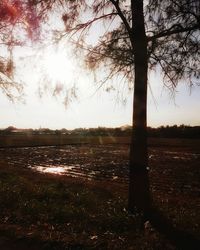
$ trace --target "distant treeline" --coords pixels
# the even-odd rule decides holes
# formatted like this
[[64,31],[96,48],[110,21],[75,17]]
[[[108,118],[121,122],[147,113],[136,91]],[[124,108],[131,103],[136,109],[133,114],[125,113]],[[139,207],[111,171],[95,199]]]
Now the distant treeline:
[[[34,129],[18,129],[12,126],[9,127],[5,129],[1,129],[0,131],[0,135],[27,134],[33,135],[46,134],[63,135],[61,134],[76,136],[111,136],[115,137],[119,136],[122,137],[126,136],[130,136],[132,131],[131,126],[126,125],[128,126],[124,126],[115,128],[110,128],[102,127],[85,129],[87,128],[79,128],[72,130],[68,130],[64,128],[59,130],[54,130],[46,128]],[[181,125],[179,126],[175,125],[173,126],[161,126],[157,128],[148,127],[147,131],[148,135],[148,137],[167,138],[200,138],[200,126],[189,126]]]

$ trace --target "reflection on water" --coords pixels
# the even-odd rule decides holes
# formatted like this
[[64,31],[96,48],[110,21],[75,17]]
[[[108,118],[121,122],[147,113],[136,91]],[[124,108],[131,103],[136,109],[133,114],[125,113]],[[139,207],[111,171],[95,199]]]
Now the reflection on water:
[[59,167],[49,165],[47,166],[39,166],[29,167],[39,172],[45,173],[58,174],[60,175],[65,174],[70,170],[71,170],[76,166],[57,166]]

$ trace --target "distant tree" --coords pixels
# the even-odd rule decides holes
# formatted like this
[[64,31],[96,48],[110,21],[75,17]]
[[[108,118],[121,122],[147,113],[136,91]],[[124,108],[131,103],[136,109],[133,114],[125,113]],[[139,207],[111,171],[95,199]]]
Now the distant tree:
[[17,130],[17,128],[13,126],[10,126],[6,128],[5,131],[10,132]]

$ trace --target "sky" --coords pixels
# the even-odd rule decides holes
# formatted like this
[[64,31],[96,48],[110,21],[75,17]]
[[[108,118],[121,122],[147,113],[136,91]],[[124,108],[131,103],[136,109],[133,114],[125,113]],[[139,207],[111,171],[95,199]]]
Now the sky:
[[[18,71],[21,81],[25,82],[24,94],[25,93],[24,99],[25,103],[21,102],[12,103],[0,92],[0,104],[1,108],[0,113],[1,118],[0,123],[0,128],[5,128],[9,126],[13,126],[19,128],[45,128],[58,129],[65,128],[67,129],[97,127],[118,127],[124,125],[131,124],[132,120],[132,91],[130,92],[119,90],[123,95],[122,99],[126,97],[126,104],[122,101],[116,92],[106,92],[103,88],[96,91],[97,87],[92,76],[80,69],[79,76],[75,78],[78,90],[77,97],[70,102],[68,106],[63,105],[64,95],[60,95],[52,96],[51,91],[46,91],[40,98],[39,91],[42,77],[40,74],[41,67],[34,66],[35,62],[31,61],[22,64]],[[166,125],[182,124],[195,126],[200,124],[200,88],[196,86],[189,90],[186,82],[180,83],[173,99],[169,90],[163,87],[162,79],[158,73],[155,72],[150,75],[150,80],[151,92],[148,88],[148,126],[155,127]],[[44,54],[43,62],[46,68],[47,74],[52,82],[57,80],[56,74],[60,77],[63,74],[63,81],[67,88],[73,87],[74,76],[78,71],[76,63],[70,55],[65,57],[61,54],[56,55],[54,51],[49,55],[49,49],[46,57]],[[53,68],[55,72],[52,74]]]
[[[14,54],[16,61],[16,80],[24,83],[24,102],[10,102],[0,90],[0,128],[5,128],[9,126],[13,126],[19,128],[45,128],[58,129],[65,128],[67,129],[97,127],[118,127],[132,123],[132,113],[133,93],[123,89],[117,82],[113,85],[119,85],[118,93],[115,91],[108,92],[104,91],[104,87],[97,91],[98,87],[94,81],[93,75],[87,71],[81,68],[80,60],[74,53],[69,44],[63,43],[60,47],[48,46],[36,51],[31,46],[24,48],[19,48],[15,49]],[[163,125],[179,125],[184,124],[193,126],[200,125],[200,87],[196,86],[189,90],[187,82],[180,82],[173,97],[168,89],[163,84],[160,72],[152,72],[149,74],[148,103],[148,126],[155,127]],[[66,91],[71,89],[76,83],[77,91],[77,98],[71,100],[67,106],[63,104]],[[62,90],[60,95],[52,96],[52,89],[57,84],[61,87],[56,90]],[[41,88],[43,89],[48,85],[42,97],[39,95]],[[0,48],[1,55],[6,54],[5,48]]]

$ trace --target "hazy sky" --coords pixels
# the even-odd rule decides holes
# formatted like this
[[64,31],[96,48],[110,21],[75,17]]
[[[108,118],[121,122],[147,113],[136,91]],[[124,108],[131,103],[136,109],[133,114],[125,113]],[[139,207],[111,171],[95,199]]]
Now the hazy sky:
[[[0,89],[0,128],[4,128],[12,125],[19,128],[37,128],[42,127],[56,129],[64,128],[71,129],[79,127],[96,127],[100,126],[113,127],[121,126],[127,124],[131,124],[132,116],[132,92],[129,93],[121,87],[119,96],[116,92],[107,93],[101,89],[95,93],[97,87],[94,82],[92,76],[82,70],[76,60],[77,58],[70,49],[68,44],[64,44],[65,51],[62,46],[56,53],[54,49],[48,47],[42,50],[35,55],[31,48],[21,49],[17,49],[14,54],[17,59],[17,78],[25,83],[24,94],[25,92],[25,104],[19,103],[12,103],[4,96]],[[159,72],[155,72],[150,75],[150,80],[149,80],[154,98],[149,90],[148,99],[148,126],[155,127],[163,125],[183,124],[188,125],[200,125],[200,87],[195,87],[190,91],[186,82],[179,83],[174,100],[171,96],[169,90],[163,87],[162,79]],[[47,83],[43,78],[41,72],[48,76],[48,81],[54,85],[59,82],[63,82],[68,90],[75,82],[78,89],[78,98],[71,101],[67,108],[63,103],[64,95],[53,97],[48,91],[41,99],[38,94],[39,82]],[[126,104],[120,101],[121,95],[126,96]],[[27,56],[29,59],[19,60],[19,59]],[[0,48],[1,56],[5,52]],[[117,80],[113,85],[118,85]]]
[[[92,77],[81,71],[78,79],[76,79],[78,90],[78,98],[70,103],[67,108],[63,103],[63,96],[58,96],[54,97],[49,93],[44,94],[42,98],[39,97],[38,92],[39,85],[38,83],[41,78],[40,71],[45,71],[50,79],[55,82],[58,80],[64,80],[67,87],[73,85],[73,78],[79,70],[72,59],[72,55],[64,55],[59,52],[57,56],[54,51],[46,53],[42,53],[42,57],[35,58],[36,64],[32,59],[25,63],[19,68],[18,73],[21,79],[26,83],[25,88],[25,104],[19,103],[12,103],[0,92],[1,118],[0,127],[4,128],[11,125],[20,128],[37,128],[42,127],[56,129],[64,128],[71,129],[79,127],[96,127],[100,126],[115,127],[127,124],[131,124],[132,114],[132,93],[123,92],[127,99],[126,105],[119,100],[116,92],[107,93],[101,89],[95,93],[96,87]],[[189,125],[200,125],[200,87],[195,87],[190,91],[187,86],[187,83],[180,83],[174,99],[170,96],[170,91],[163,87],[162,80],[158,74],[152,73],[150,81],[154,99],[149,90],[148,103],[148,125],[155,127],[162,125],[184,124]],[[37,63],[38,58],[43,61]]]

